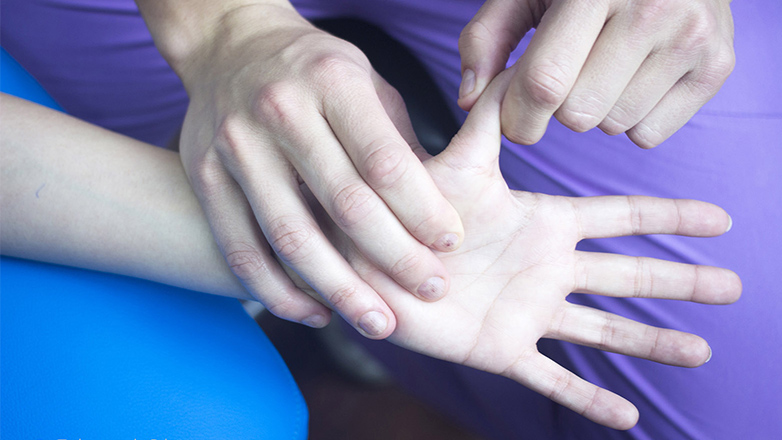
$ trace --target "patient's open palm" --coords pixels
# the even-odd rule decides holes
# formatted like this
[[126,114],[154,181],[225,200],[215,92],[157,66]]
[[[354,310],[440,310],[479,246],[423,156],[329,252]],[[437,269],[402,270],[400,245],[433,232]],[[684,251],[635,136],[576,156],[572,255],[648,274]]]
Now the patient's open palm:
[[498,170],[500,87],[494,85],[493,94],[487,90],[446,152],[425,162],[441,190],[460,213],[465,229],[465,240],[459,251],[439,255],[452,276],[449,293],[440,301],[427,303],[409,295],[379,270],[366,263],[357,251],[350,252],[354,264],[394,310],[398,325],[390,339],[393,343],[431,356],[506,376],[596,421],[623,430],[635,425],[638,415],[633,405],[616,395],[584,381],[539,353],[535,345],[540,338],[553,338],[675,365],[695,367],[707,361],[710,351],[705,341],[694,335],[652,327],[588,307],[571,304],[565,300],[571,291],[616,296],[665,298],[710,303],[729,303],[739,298],[741,286],[737,276],[729,270],[617,255],[589,253],[574,250],[580,239],[650,233],[713,236],[727,231],[730,220],[726,213],[714,205],[696,201],[632,197],[565,198],[509,190]]

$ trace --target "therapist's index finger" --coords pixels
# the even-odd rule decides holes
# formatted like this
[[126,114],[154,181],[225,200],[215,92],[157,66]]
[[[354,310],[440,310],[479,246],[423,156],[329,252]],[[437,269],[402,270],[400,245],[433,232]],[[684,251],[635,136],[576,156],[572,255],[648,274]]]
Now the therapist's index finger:
[[463,239],[463,227],[457,212],[440,192],[420,161],[394,125],[383,106],[405,106],[398,94],[383,93],[383,100],[395,99],[396,103],[382,102],[372,82],[368,79],[360,84],[351,84],[349,88],[338,90],[324,104],[324,111],[329,124],[361,176],[382,199],[410,234],[423,244],[440,251],[448,252],[457,249]]
[[564,0],[554,3],[544,14],[528,47],[517,63],[518,67],[504,100],[501,117],[503,133],[511,141],[522,144],[534,144],[542,137],[553,114],[565,101],[574,85],[589,54],[604,25],[609,12],[609,2],[590,2],[579,0]]

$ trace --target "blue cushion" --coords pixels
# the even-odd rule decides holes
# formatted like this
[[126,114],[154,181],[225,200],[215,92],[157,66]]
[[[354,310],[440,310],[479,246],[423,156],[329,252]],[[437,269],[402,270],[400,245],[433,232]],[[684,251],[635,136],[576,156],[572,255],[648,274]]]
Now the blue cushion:
[[[235,299],[213,296],[127,277],[4,257],[0,259],[0,396],[0,436],[5,440],[28,439],[185,439],[205,438],[306,439],[308,412],[303,399],[284,362],[261,330]],[[2,91],[58,108],[56,104],[3,50],[2,57]]]

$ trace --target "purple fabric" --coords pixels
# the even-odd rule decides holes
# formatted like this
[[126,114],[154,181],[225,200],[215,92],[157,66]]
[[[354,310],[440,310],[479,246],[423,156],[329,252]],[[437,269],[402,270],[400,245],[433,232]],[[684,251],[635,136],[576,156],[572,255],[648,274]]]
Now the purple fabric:
[[[782,69],[782,35],[777,28],[782,19],[782,3],[772,0],[732,2],[736,29],[737,67],[719,94],[665,144],[648,152],[638,149],[623,136],[609,137],[596,130],[576,135],[554,121],[541,142],[529,148],[505,143],[501,158],[503,172],[512,188],[566,195],[637,194],[706,200],[723,206],[734,217],[734,229],[722,238],[708,239],[650,236],[584,242],[582,249],[625,253],[728,267],[739,273],[744,283],[744,298],[732,306],[708,306],[674,302],[578,296],[573,299],[652,324],[694,332],[708,339],[715,353],[708,365],[692,370],[675,368],[557,342],[541,342],[541,349],[585,378],[620,393],[640,407],[640,424],[625,434],[602,428],[507,380],[400,350],[386,343],[367,343],[410,390],[462,423],[490,438],[572,438],[703,439],[776,438],[782,430],[782,349],[782,290],[774,278],[782,264],[782,233],[776,223],[782,216],[782,87],[776,77]],[[132,1],[62,0],[4,0],[2,4],[2,43],[70,113],[106,127],[159,145],[165,142],[181,122],[187,102],[183,88],[157,52]],[[479,1],[357,0],[302,0],[293,2],[308,17],[352,15],[373,22],[410,47],[426,65],[460,117],[465,115],[454,105],[461,74],[457,43],[459,32],[480,6]]]

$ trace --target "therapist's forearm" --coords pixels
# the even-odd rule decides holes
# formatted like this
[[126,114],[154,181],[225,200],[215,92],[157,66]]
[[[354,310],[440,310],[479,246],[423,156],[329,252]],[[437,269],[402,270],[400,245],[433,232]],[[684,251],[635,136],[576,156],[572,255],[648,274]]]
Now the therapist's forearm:
[[248,298],[245,290],[228,269],[212,237],[208,224],[181,168],[178,155],[93,126],[68,116],[3,94],[0,104],[2,138],[0,142],[0,250],[7,255],[133,276],[205,292],[243,298]]
[[[280,24],[282,16],[299,17],[289,0],[225,0],[221,1],[207,0],[135,0],[160,52],[183,80],[187,79],[190,65],[194,64],[195,59],[209,55],[216,45],[221,45],[220,50],[231,50],[231,39],[241,39],[244,33],[254,33]],[[263,11],[263,14],[248,14],[248,7]]]

